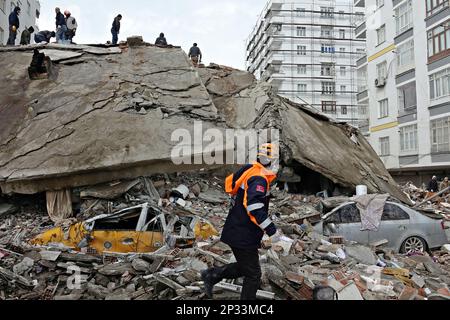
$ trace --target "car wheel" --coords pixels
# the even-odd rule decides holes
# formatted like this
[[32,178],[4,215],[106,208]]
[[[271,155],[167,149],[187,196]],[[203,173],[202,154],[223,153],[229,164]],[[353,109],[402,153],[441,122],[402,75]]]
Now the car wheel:
[[422,238],[414,236],[407,239],[405,241],[402,246],[401,251],[401,253],[406,254],[417,252],[424,253],[427,249],[427,243]]

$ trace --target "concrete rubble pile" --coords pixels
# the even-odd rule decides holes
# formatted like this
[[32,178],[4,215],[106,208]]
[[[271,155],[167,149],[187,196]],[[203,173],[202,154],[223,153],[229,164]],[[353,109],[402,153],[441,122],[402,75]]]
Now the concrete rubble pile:
[[[192,300],[205,299],[200,271],[212,266],[220,266],[234,261],[230,248],[220,242],[217,236],[197,240],[192,247],[180,248],[166,244],[153,253],[125,254],[106,252],[102,254],[83,253],[55,243],[44,246],[30,246],[29,240],[52,225],[44,207],[32,203],[16,208],[16,212],[0,216],[0,299],[85,300],[95,299],[116,300],[140,300],[159,299]],[[450,299],[450,248],[446,247],[429,255],[403,255],[395,254],[381,246],[371,248],[348,242],[341,237],[325,237],[313,231],[313,224],[319,220],[323,210],[330,210],[323,205],[332,203],[334,199],[322,200],[313,196],[291,195],[277,188],[273,193],[274,200],[271,209],[278,227],[285,234],[277,244],[264,239],[264,248],[260,251],[263,274],[263,280],[258,299],[312,300],[316,288],[331,287],[339,300],[397,300]],[[220,233],[228,212],[229,200],[224,192],[222,178],[211,179],[209,173],[187,175],[161,175],[141,179],[128,190],[112,199],[105,188],[78,189],[76,193],[85,196],[77,198],[77,220],[84,220],[95,214],[112,212],[147,201],[153,206],[180,214],[188,212],[211,222]],[[234,283],[224,281],[215,287],[215,299],[239,299],[242,283],[238,281]],[[151,187],[147,189],[145,181],[150,182]],[[337,198],[336,203],[345,201]]]
[[[341,237],[326,238],[314,232],[313,225],[336,204],[345,202],[359,184],[367,185],[369,193],[386,193],[406,204],[412,201],[396,184],[375,152],[358,130],[344,123],[338,123],[307,106],[296,104],[277,95],[269,84],[257,82],[250,73],[214,64],[204,68],[193,68],[184,52],[178,47],[160,48],[146,44],[141,37],[134,37],[119,47],[78,45],[62,46],[53,44],[0,48],[0,67],[3,71],[0,85],[4,90],[0,104],[0,299],[75,300],[79,299],[134,300],[163,299],[205,299],[199,272],[208,267],[233,262],[232,252],[218,238],[229,210],[229,198],[223,191],[224,177],[235,170],[235,166],[186,164],[174,165],[171,152],[178,143],[171,140],[172,132],[182,128],[193,135],[195,121],[201,121],[204,129],[279,129],[283,169],[280,173],[270,209],[284,236],[279,243],[270,243],[266,238],[261,254],[263,281],[258,297],[262,299],[312,300],[315,289],[329,286],[340,300],[377,299],[449,299],[450,254],[448,246],[430,255],[401,256],[378,247],[371,248],[349,243]],[[162,228],[148,242],[154,250],[130,252],[129,247],[148,240],[132,239],[138,232],[131,233],[118,244],[119,252],[109,252],[120,230],[106,228],[127,216],[128,209],[155,213],[156,219],[139,221],[138,225],[147,228],[151,223]],[[93,224],[103,220],[102,237],[109,237],[100,250],[86,245],[88,238],[79,239],[70,246],[62,244],[84,229],[71,229],[79,223]],[[52,66],[47,79],[30,80],[26,71],[35,47],[51,58]],[[239,299],[242,282],[223,282],[216,287],[216,299]],[[61,241],[32,242],[45,232],[52,239],[53,226]],[[183,223],[187,218],[204,223]],[[324,201],[321,197],[342,197]],[[133,210],[132,218],[140,218]]]
[[412,183],[408,183],[401,186],[402,190],[422,211],[437,214],[442,216],[445,220],[450,222],[450,191],[442,193],[441,195],[437,194],[431,194],[423,187],[419,188]]

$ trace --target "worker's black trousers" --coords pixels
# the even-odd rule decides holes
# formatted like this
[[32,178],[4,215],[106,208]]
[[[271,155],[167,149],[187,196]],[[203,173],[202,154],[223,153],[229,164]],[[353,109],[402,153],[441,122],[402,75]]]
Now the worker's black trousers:
[[262,275],[261,268],[259,261],[259,254],[258,249],[243,249],[231,248],[237,261],[236,263],[227,265],[222,268],[221,277],[225,279],[236,279],[244,277],[244,282],[240,300],[245,300],[252,301],[256,300],[256,295],[261,283],[261,279]]

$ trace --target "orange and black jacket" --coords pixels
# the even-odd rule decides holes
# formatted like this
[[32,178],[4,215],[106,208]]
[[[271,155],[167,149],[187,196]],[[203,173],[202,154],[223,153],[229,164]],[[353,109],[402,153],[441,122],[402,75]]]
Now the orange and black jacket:
[[233,248],[244,249],[257,249],[261,247],[261,242],[265,231],[269,236],[273,236],[276,232],[276,227],[269,217],[269,202],[270,184],[275,180],[276,175],[257,162],[252,165],[247,165],[226,179],[226,192],[230,194],[234,200],[234,204],[229,214],[222,233],[222,241]]

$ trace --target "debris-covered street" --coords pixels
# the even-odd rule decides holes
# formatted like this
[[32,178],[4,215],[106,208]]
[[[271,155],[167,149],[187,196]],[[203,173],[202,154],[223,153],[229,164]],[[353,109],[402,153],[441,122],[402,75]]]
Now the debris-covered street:
[[[250,73],[215,64],[193,68],[179,47],[160,48],[144,42],[141,37],[132,37],[118,47],[106,45],[90,46],[50,44],[0,48],[0,67],[7,72],[0,85],[9,88],[0,105],[0,189],[0,300],[208,300],[201,271],[235,262],[235,258],[229,246],[219,240],[234,200],[226,193],[225,178],[238,169],[235,165],[194,164],[188,161],[179,166],[174,163],[173,150],[178,144],[169,138],[178,128],[190,134],[199,120],[205,129],[214,129],[220,133],[230,129],[279,130],[281,169],[269,194],[260,184],[255,188],[270,199],[269,215],[281,236],[275,240],[265,234],[259,253],[263,279],[256,296],[260,300],[448,300],[450,296],[450,247],[449,243],[450,205],[446,193],[429,198],[427,192],[412,185],[398,186],[360,131],[345,123],[335,121],[306,105],[299,105],[277,95],[268,83],[258,82]],[[35,48],[50,58],[51,67],[43,79],[29,80],[25,72]],[[223,280],[214,287],[214,300],[239,300],[244,286],[243,279],[232,281]],[[205,156],[207,150],[188,150],[187,157]],[[229,146],[220,145],[213,154],[227,153]],[[60,95],[61,83],[66,90]],[[12,62],[17,68],[6,68]]]

